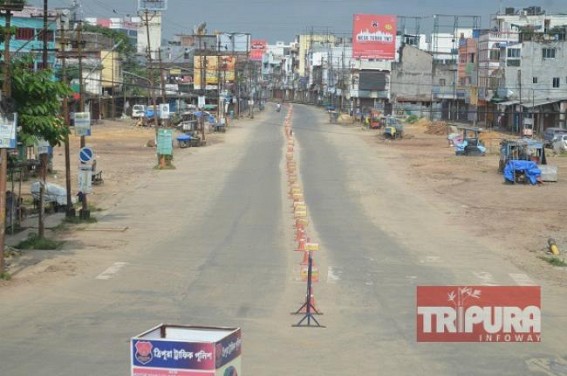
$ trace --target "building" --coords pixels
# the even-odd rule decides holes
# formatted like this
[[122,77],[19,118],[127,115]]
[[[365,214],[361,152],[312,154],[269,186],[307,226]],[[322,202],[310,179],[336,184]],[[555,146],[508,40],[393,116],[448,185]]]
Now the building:
[[[148,42],[149,44],[152,59],[158,59],[158,52],[161,48],[162,36],[162,17],[161,12],[153,12],[150,14],[146,14],[142,17],[141,22],[138,26],[137,31],[137,51],[139,54],[147,56],[148,52]],[[148,38],[148,31],[149,33],[149,41]]]
[[[11,21],[11,25],[15,28],[15,32],[10,41],[10,49],[13,58],[27,56],[31,56],[33,61],[34,69],[43,69],[42,50],[44,46],[43,33],[44,24],[43,21],[43,9],[31,7],[26,7],[21,11],[14,12]],[[55,64],[55,41],[56,23],[57,13],[54,11],[48,11],[47,47],[48,55],[48,66],[51,67]],[[0,19],[0,26],[5,26],[5,16]],[[5,51],[3,42],[0,46],[0,51]]]

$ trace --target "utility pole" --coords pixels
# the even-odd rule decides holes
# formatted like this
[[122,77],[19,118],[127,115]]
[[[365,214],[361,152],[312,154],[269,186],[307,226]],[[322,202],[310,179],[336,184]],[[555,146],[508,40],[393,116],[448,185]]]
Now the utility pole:
[[158,66],[160,78],[161,90],[162,99],[162,103],[167,103],[166,94],[166,90],[165,81],[163,73],[163,66],[161,54],[161,49],[158,49]]
[[[79,112],[84,112],[85,110],[84,86],[83,77],[83,46],[82,25],[82,21],[79,21],[77,32],[77,46],[79,69],[79,93],[80,97],[79,104]],[[88,201],[86,192],[82,192],[82,205],[80,213],[80,219],[88,219],[90,215],[88,208]],[[86,139],[84,135],[80,135],[80,147],[82,148],[86,146]]]
[[[38,237],[43,238],[45,234],[45,201],[44,199],[46,183],[47,169],[49,157],[48,150],[45,150],[45,152],[40,154],[40,179],[39,202],[38,231]],[[42,69],[44,70],[48,69],[48,41],[47,37],[48,25],[47,17],[48,9],[48,0],[43,0],[43,35],[42,64]]]
[[[1,148],[0,151],[0,277],[4,277],[5,266],[4,259],[5,234],[6,224],[6,197],[7,175],[7,158],[8,154],[6,148]],[[11,96],[11,58],[10,54],[11,24],[11,19],[12,13],[10,9],[5,9],[5,24],[4,47],[4,79],[3,88],[4,96],[3,100],[5,103],[9,103]]]
[[[67,205],[66,208],[66,217],[75,217],[75,209],[74,211],[71,195],[71,175],[70,156],[69,133],[69,113],[68,98],[66,95],[63,99],[63,105],[62,107],[64,119],[64,123],[67,129],[64,142],[65,152],[65,168]],[[66,47],[68,43],[66,35],[66,26],[64,20],[61,20],[61,27],[60,32],[61,44],[63,47],[63,51],[60,56],[61,60],[62,78],[64,85],[68,85],[68,80],[66,66]]]
[[[149,10],[145,9],[144,11],[147,41],[147,48],[148,70],[148,79],[150,87],[152,105],[153,107],[153,115],[155,124],[156,132],[156,141],[157,139],[159,125],[158,112],[153,76],[152,68],[153,60],[152,62],[151,47],[150,33],[149,22],[150,21],[149,14]],[[158,155],[158,165],[165,166],[165,156]]]

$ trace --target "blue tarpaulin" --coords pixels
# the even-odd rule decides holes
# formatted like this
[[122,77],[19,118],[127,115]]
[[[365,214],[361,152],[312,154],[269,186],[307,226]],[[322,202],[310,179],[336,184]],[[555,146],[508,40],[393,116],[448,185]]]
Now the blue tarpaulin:
[[523,172],[528,180],[533,185],[537,184],[538,178],[542,177],[541,176],[541,171],[535,162],[522,160],[509,160],[504,169],[504,177],[506,181],[510,182],[515,183],[515,172]]

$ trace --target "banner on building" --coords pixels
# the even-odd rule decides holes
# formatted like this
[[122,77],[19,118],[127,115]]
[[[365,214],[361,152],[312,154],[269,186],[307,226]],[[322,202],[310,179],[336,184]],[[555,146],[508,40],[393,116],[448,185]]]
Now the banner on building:
[[396,40],[396,16],[390,15],[379,15],[355,14],[353,17],[353,58],[372,59],[395,60]]
[[252,40],[251,44],[250,59],[250,60],[255,61],[262,61],[263,54],[266,52],[267,48],[267,41],[265,40]]
[[194,88],[198,90],[201,89],[216,89],[219,82],[224,83],[234,82],[235,76],[235,66],[236,60],[235,56],[194,56]]

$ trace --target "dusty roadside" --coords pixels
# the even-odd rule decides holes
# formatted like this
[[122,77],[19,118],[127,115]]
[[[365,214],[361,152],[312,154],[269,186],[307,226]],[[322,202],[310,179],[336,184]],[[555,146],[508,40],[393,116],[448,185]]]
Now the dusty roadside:
[[[107,120],[93,126],[92,136],[86,138],[86,145],[94,150],[97,163],[97,171],[102,171],[103,184],[93,185],[93,193],[88,196],[88,203],[92,217],[99,219],[103,217],[113,208],[120,205],[121,200],[136,189],[144,189],[144,182],[154,174],[159,173],[155,168],[157,161],[154,147],[149,147],[148,143],[155,139],[155,128],[141,127],[135,126],[133,121],[127,120]],[[79,249],[110,249],[122,245],[108,239],[107,232],[119,232],[124,230],[107,224],[103,221],[87,225],[83,224],[63,224],[64,213],[49,213],[46,217],[46,236],[51,239],[65,241],[64,249],[52,251],[39,250],[35,251],[28,250],[16,253],[9,251],[7,259],[8,271],[12,276],[12,281],[0,283],[14,286],[40,278],[52,278],[60,274],[72,275],[78,272],[78,265],[70,256]],[[48,175],[48,182],[65,188],[65,164],[64,147],[60,146],[54,149],[53,166],[53,173]],[[71,135],[70,142],[72,195],[77,195],[80,138]],[[25,231],[11,235],[8,230],[6,241],[7,246],[14,246],[30,233],[37,233],[37,215],[31,215],[24,222]],[[181,148],[174,141],[174,166],[177,159],[190,157],[192,153],[198,152],[198,148]],[[207,144],[211,146],[223,142],[227,134],[207,133]],[[35,179],[31,178],[23,183],[21,190],[24,200],[31,201],[30,185]],[[77,230],[81,233],[79,242],[76,235]],[[174,131],[174,138],[180,132]]]
[[405,126],[406,136],[403,140],[385,141],[380,130],[362,130],[358,125],[340,125],[343,130],[358,136],[368,143],[375,146],[377,154],[385,156],[391,165],[406,181],[411,188],[441,208],[450,218],[450,226],[457,226],[472,234],[481,242],[496,246],[504,257],[532,276],[562,285],[566,284],[566,269],[552,266],[539,258],[546,255],[548,238],[554,238],[561,249],[567,250],[567,236],[563,229],[564,216],[567,211],[567,157],[553,154],[547,149],[548,164],[558,166],[558,181],[535,186],[518,184],[513,185],[505,184],[503,176],[497,172],[499,158],[498,147],[500,140],[511,136],[494,132],[488,133],[485,142],[491,151],[484,157],[470,157],[456,156],[442,132],[430,134],[425,122]]
[[[558,165],[559,181],[538,186],[504,184],[503,176],[497,173],[498,162],[497,145],[503,135],[491,133],[486,141],[490,145],[491,153],[484,157],[457,157],[442,134],[429,134],[425,124],[406,125],[406,138],[392,142],[383,140],[380,131],[363,131],[358,125],[334,125],[347,134],[355,136],[376,147],[376,157],[385,156],[393,169],[407,181],[409,187],[438,205],[450,217],[451,224],[475,235],[480,242],[496,246],[505,257],[529,274],[561,285],[565,284],[565,269],[553,267],[537,257],[544,256],[548,238],[553,237],[562,249],[567,249],[567,238],[562,225],[564,214],[567,210],[567,157],[548,154],[548,164]],[[98,169],[103,171],[104,184],[96,186],[89,200],[94,216],[100,216],[120,203],[121,199],[136,189],[144,189],[144,181],[155,172],[155,150],[146,146],[148,141],[154,138],[155,129],[134,127],[131,121],[107,121],[94,127],[93,135],[86,143],[96,151]],[[8,261],[14,271],[19,277],[39,275],[46,270],[73,273],[77,266],[68,263],[58,266],[57,251],[28,251]],[[55,215],[48,221],[55,230],[50,230],[49,236],[69,241],[68,248],[111,248],[121,245],[105,242],[104,231],[85,233],[80,245],[72,234],[79,226],[56,227],[61,220],[61,215]],[[63,148],[57,148],[54,155],[54,173],[48,181],[65,186]],[[208,145],[222,143],[228,134],[208,134]],[[175,158],[186,158],[199,149],[178,149],[176,144]],[[71,155],[75,160],[79,147],[79,138],[73,137],[71,141]],[[77,179],[77,162],[72,162],[72,181],[75,188]],[[29,181],[22,192],[29,192]],[[104,228],[109,231],[120,231],[120,229]],[[34,270],[34,266],[41,263],[41,268]]]

